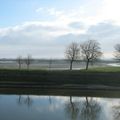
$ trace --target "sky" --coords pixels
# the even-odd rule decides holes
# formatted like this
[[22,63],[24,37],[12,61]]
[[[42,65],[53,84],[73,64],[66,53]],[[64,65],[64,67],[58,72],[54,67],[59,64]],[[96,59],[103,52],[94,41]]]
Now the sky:
[[119,15],[120,7],[120,0],[0,0],[0,58],[16,58],[20,56],[26,57],[28,54],[35,58],[45,58],[49,59],[56,58],[64,58],[65,48],[72,42],[76,42],[81,43],[87,40],[91,40],[93,39],[99,42],[101,46],[101,51],[105,54],[103,54],[102,58],[107,59],[113,58],[115,44],[120,43],[120,13]]

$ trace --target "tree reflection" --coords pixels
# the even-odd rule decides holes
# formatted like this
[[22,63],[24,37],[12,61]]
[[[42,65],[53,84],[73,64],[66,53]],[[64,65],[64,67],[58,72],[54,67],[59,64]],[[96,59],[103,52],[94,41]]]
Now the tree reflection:
[[100,114],[101,108],[100,104],[95,100],[92,98],[90,98],[86,97],[84,101],[81,103],[80,118],[82,120],[97,120],[98,119]]
[[21,105],[27,105],[29,108],[31,106],[33,101],[32,100],[30,96],[29,95],[25,96],[19,95],[17,101],[18,104]]
[[33,101],[32,100],[30,96],[28,95],[25,100],[24,102],[29,108],[31,106]]
[[112,111],[114,119],[116,120],[120,120],[120,106],[118,105],[119,106],[114,106],[112,107],[113,113]]
[[22,95],[19,95],[17,101],[18,104],[21,105],[22,105],[24,101],[23,102],[23,98]]
[[79,118],[81,120],[98,120],[101,110],[101,106],[100,105],[97,101],[92,98],[85,97],[87,98],[83,99],[85,100],[75,101],[73,103],[72,98],[70,95],[70,103],[69,101],[66,105],[65,103],[65,110],[67,114],[71,120],[77,120]]
[[52,104],[52,99],[50,95],[48,98],[50,105]]
[[73,102],[72,100],[72,96],[70,96],[70,102],[68,102],[65,106],[65,110],[67,114],[71,119],[72,120],[76,120],[78,116],[79,112],[79,102]]

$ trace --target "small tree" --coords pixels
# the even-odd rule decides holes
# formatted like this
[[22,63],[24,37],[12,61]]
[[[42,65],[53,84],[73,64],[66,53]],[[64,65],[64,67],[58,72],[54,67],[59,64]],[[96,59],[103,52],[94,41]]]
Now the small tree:
[[89,63],[94,61],[98,59],[100,56],[101,58],[102,52],[100,51],[101,47],[100,49],[100,44],[95,40],[89,40],[87,41],[86,41],[80,45],[81,51],[82,56],[86,63],[86,71],[88,69]]
[[16,60],[17,64],[18,62],[19,68],[20,70],[23,62],[23,61],[21,56],[19,56]]
[[119,61],[120,63],[120,44],[116,44],[114,48],[115,48],[115,59]]
[[28,71],[29,69],[29,67],[32,62],[33,61],[31,56],[29,54],[26,59],[25,57],[25,63],[27,66]]
[[65,54],[66,58],[70,61],[70,70],[72,70],[72,65],[74,61],[78,59],[79,53],[79,47],[78,43],[74,42],[72,42],[66,49]]

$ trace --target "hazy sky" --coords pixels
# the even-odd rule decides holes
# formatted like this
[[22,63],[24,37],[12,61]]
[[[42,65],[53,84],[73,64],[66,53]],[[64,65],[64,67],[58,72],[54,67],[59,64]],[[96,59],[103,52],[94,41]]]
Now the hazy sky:
[[30,53],[33,57],[46,58],[64,58],[64,52],[67,45],[73,41],[82,42],[86,40],[93,39],[98,40],[101,44],[102,51],[105,53],[103,58],[109,58],[113,57],[114,47],[115,43],[120,43],[120,0],[0,0],[0,58],[9,57],[15,58],[20,55],[25,56]]

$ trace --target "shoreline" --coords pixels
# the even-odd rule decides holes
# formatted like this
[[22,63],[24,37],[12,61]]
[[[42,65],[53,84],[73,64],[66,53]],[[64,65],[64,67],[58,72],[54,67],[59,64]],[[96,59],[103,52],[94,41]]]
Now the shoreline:
[[40,89],[36,88],[35,89],[31,88],[16,88],[18,89],[14,88],[0,88],[0,95],[35,95],[39,96],[37,95],[44,96],[69,96],[70,98],[70,96],[74,97],[72,96],[77,97],[97,97],[112,98],[120,98],[120,91],[118,90],[89,90],[91,89],[87,90],[89,89],[84,90],[68,89],[52,89],[54,88],[50,89],[42,89],[38,88]]
[[99,90],[97,91],[102,90],[117,91],[119,91],[120,90],[120,86],[107,85],[97,84],[86,84],[88,85],[82,84],[68,84],[58,85],[48,84],[50,85],[46,84],[42,84],[37,82],[26,83],[20,82],[8,82],[10,83],[6,82],[8,83],[4,82],[0,82],[0,89],[5,88],[10,88],[10,89],[14,88],[18,88],[23,89],[21,88],[30,89],[44,89],[42,90],[47,89],[54,89],[59,90],[57,89],[61,90],[65,89],[63,90]]

